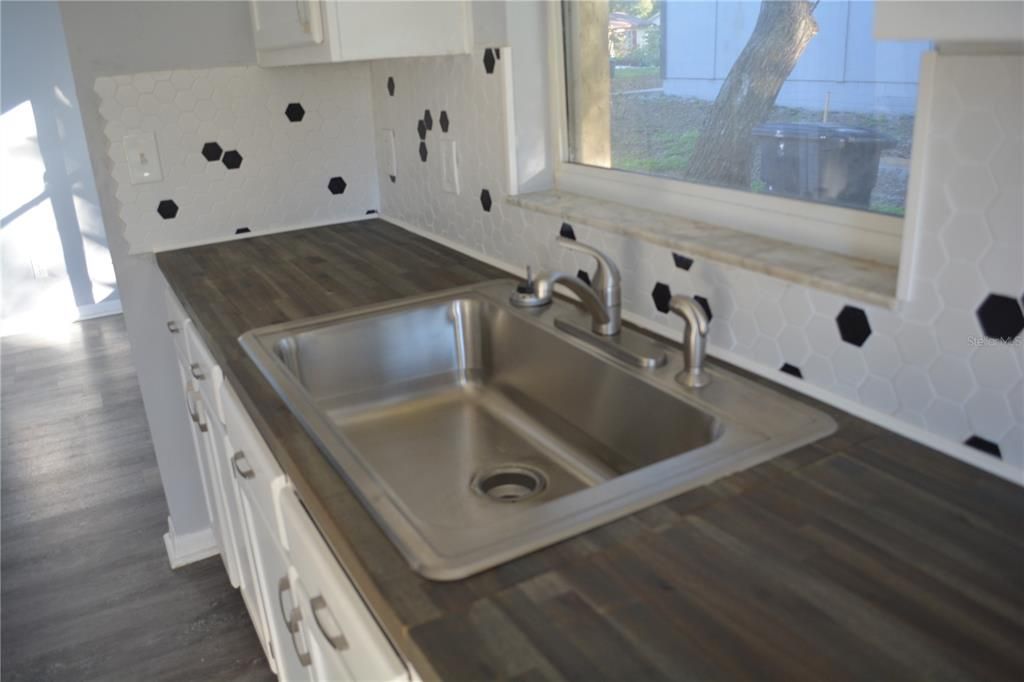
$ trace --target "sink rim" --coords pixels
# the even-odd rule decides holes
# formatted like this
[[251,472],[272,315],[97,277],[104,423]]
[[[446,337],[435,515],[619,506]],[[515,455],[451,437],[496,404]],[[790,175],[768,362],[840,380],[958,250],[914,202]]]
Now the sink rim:
[[[836,422],[819,410],[717,367],[710,368],[716,392],[735,392],[739,398],[753,394],[785,401],[793,429],[781,429],[775,424],[752,426],[745,420],[704,399],[708,389],[693,390],[673,381],[682,364],[681,352],[663,343],[670,360],[661,367],[641,370],[555,328],[554,319],[580,313],[575,305],[561,299],[542,310],[513,308],[505,300],[516,281],[500,279],[257,328],[240,335],[239,342],[328,461],[415,570],[433,580],[457,580],[654,505],[736,471],[750,467],[835,432]],[[714,419],[719,433],[711,442],[531,508],[525,508],[501,522],[471,529],[462,537],[477,541],[471,548],[454,551],[424,534],[413,510],[373,470],[348,439],[314,405],[311,396],[274,350],[280,340],[346,322],[467,297],[478,297],[531,324],[542,327],[579,351],[591,354]]]

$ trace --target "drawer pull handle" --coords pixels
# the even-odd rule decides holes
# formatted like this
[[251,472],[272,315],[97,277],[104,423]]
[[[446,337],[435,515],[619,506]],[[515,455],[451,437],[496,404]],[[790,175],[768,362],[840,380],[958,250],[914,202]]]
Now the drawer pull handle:
[[199,380],[203,380],[205,377],[204,373],[201,371],[201,367],[199,363],[191,363],[190,368],[191,374],[195,379]]
[[296,636],[300,636],[300,624],[302,617],[299,608],[295,607],[292,611],[291,619],[287,621],[294,649],[299,662],[302,667],[307,667],[311,665],[311,655],[309,651],[302,651],[299,646],[299,641]]
[[[236,473],[244,479],[248,480],[255,477],[255,471],[248,462],[243,451],[239,450],[232,457],[231,462]],[[243,470],[243,464],[245,468]]]
[[[336,651],[344,651],[349,648],[349,644],[341,629],[337,624],[325,600],[322,596],[317,596],[309,600],[315,623],[323,636]],[[336,635],[329,634],[327,629],[321,619],[321,612],[325,612],[326,618],[335,626],[331,629],[338,631]]]
[[192,397],[193,393],[191,390],[186,390],[186,407],[192,421],[196,424],[200,431],[204,433],[208,431],[208,425],[199,412],[198,407],[199,406],[193,407],[193,401]]
[[180,328],[175,321],[167,321],[166,324],[168,331],[172,334],[176,334],[180,333]]
[[300,624],[302,617],[299,608],[295,606],[289,610],[284,606],[284,593],[292,590],[288,576],[283,576],[278,583],[278,590],[279,606],[282,618],[291,636],[293,647],[297,657],[302,667],[308,667],[311,663],[311,654],[307,651],[304,652],[300,650],[296,635],[300,633]]

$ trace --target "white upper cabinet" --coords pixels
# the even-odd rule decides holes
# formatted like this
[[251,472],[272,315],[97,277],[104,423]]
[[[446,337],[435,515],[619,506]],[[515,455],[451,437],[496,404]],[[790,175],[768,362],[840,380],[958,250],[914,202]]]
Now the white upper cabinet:
[[939,43],[1019,43],[1024,41],[1024,3],[1019,0],[881,0],[876,3],[875,16],[875,37],[882,40],[929,40]]
[[323,28],[321,4],[318,0],[294,0],[289,2],[275,1],[255,1],[251,3],[251,10],[255,47],[260,51],[317,46],[323,42]]
[[419,1],[413,0],[251,0],[251,11],[255,45],[260,66],[280,66],[403,57],[431,56],[468,53],[472,44],[470,7],[468,0]]

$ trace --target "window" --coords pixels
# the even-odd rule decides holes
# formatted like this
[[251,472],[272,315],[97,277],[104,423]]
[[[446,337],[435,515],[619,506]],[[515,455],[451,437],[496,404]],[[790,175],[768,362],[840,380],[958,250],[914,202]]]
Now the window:
[[904,214],[921,55],[931,46],[920,42],[884,42],[873,39],[873,3],[866,0],[792,0],[773,2],[711,0],[695,1],[613,0],[609,2],[564,2],[563,9],[567,127],[565,133],[568,163],[669,178],[704,187],[714,187],[900,217]]

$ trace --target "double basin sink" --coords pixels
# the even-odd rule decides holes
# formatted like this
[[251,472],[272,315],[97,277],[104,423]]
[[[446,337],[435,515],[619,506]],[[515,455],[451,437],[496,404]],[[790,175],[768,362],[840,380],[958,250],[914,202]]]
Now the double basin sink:
[[710,368],[712,383],[699,389],[683,387],[674,379],[683,367],[678,349],[663,346],[667,362],[657,367],[634,367],[588,338],[564,332],[554,320],[586,319],[574,303],[558,299],[544,308],[520,309],[507,302],[516,282],[501,280],[367,308],[257,329],[241,336],[243,347],[415,570],[436,581],[462,578],[621,517],[830,434],[836,424],[823,413],[720,368]]

